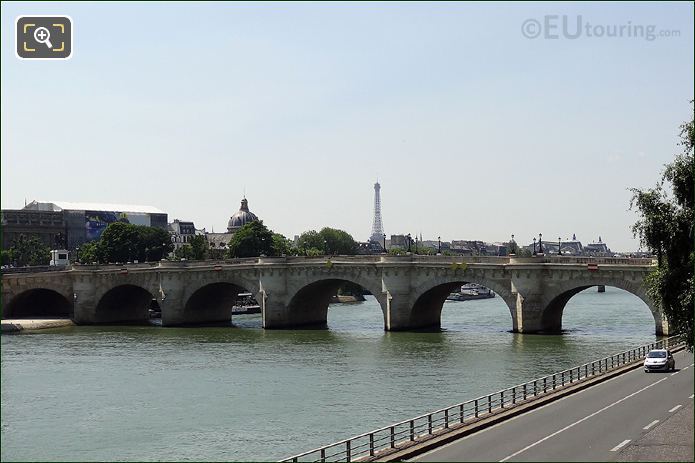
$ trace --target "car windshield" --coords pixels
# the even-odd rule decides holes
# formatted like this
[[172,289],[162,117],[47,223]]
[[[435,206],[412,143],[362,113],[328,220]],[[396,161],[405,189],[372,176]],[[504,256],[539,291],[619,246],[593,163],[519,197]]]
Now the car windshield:
[[666,358],[667,355],[666,352],[662,351],[651,351],[653,352],[649,352],[647,356],[649,358]]

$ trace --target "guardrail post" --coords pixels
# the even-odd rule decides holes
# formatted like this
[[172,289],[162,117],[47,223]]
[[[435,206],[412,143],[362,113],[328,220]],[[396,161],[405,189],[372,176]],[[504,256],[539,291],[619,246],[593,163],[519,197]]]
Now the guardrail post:
[[516,402],[516,389],[514,386],[512,389],[512,404],[515,404]]
[[491,413],[492,411],[492,400],[490,395],[489,394],[487,398],[488,404],[488,413]]
[[461,404],[460,407],[460,422],[463,423],[464,421],[464,404]]
[[432,414],[428,414],[428,434],[432,435]]
[[478,418],[479,416],[479,408],[478,399],[475,399],[475,417]]
[[415,440],[415,435],[414,420],[410,420],[410,440],[413,441]]
[[533,383],[533,395],[534,397],[538,394],[537,381],[538,380],[534,380]]
[[552,379],[552,389],[555,390],[556,388],[556,374],[553,374]]
[[372,433],[371,432],[369,436],[370,446],[370,456],[374,456],[375,451],[374,446],[374,434]]
[[563,372],[565,371],[561,372],[561,386],[564,387],[565,383],[565,372]]
[[527,386],[525,383],[523,386],[523,399],[526,400],[527,398]]
[[326,457],[325,454],[326,450],[325,448],[321,448],[320,455],[321,455],[320,460],[321,462],[325,462]]
[[593,361],[591,364],[591,375],[594,376],[595,374],[595,366]]
[[351,441],[349,440],[347,441],[346,442],[346,461],[349,462],[351,461]]
[[390,429],[390,444],[391,448],[395,448],[395,430],[394,426],[391,426]]
[[585,378],[588,378],[588,365],[585,365]]
[[548,392],[548,378],[546,377],[544,378],[543,379],[543,393],[544,393]]
[[502,391],[501,390],[500,395],[501,408],[504,408],[504,391]]
[[445,411],[445,428],[448,429],[449,427],[449,411],[447,408]]

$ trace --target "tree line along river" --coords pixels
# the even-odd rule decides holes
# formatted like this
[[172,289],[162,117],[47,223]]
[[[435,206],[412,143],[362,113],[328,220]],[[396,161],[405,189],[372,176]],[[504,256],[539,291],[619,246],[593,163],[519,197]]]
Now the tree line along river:
[[594,287],[572,297],[564,312],[562,335],[524,335],[511,333],[511,315],[500,298],[444,303],[441,332],[384,332],[380,305],[370,296],[362,303],[332,305],[329,309],[327,330],[262,330],[259,315],[233,316],[234,327],[196,328],[164,328],[153,326],[85,326],[2,336],[1,417],[1,460],[136,460],[274,460],[519,383],[654,340],[654,321],[646,304],[633,295],[611,287],[599,294]]

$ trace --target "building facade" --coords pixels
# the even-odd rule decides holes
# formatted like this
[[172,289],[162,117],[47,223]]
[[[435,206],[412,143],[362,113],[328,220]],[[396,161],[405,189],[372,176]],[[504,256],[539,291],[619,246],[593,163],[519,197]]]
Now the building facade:
[[33,201],[20,210],[2,210],[3,249],[7,249],[19,235],[37,236],[52,248],[59,247],[73,251],[82,244],[99,238],[108,225],[115,222],[122,222],[167,229],[167,213],[150,206],[143,206],[116,204],[84,203],[53,201]]

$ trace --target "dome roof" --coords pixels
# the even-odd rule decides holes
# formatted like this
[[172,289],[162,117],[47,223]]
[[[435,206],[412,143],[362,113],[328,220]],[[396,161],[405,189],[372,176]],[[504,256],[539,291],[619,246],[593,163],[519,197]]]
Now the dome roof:
[[251,222],[259,220],[256,215],[249,211],[247,198],[242,198],[240,210],[231,216],[228,222],[228,232],[231,233],[235,231],[244,225]]

